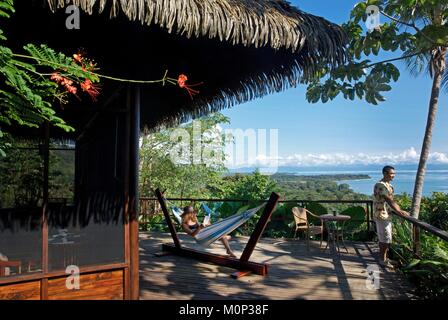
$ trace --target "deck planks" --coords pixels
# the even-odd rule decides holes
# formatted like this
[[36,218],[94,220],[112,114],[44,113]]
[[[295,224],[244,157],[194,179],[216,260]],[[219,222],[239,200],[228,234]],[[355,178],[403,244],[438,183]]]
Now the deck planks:
[[[230,278],[233,269],[173,255],[154,257],[155,253],[160,252],[162,243],[172,242],[169,234],[154,232],[140,234],[140,299],[164,300],[171,299],[179,300],[226,299],[301,299],[312,300],[343,299],[347,300],[408,299],[412,298],[412,287],[399,272],[380,270],[380,289],[367,288],[366,283],[368,266],[375,266],[379,247],[374,243],[346,242],[348,253],[344,250],[339,254],[334,252],[319,250],[319,242],[312,242],[310,252],[307,251],[305,243],[299,240],[283,240],[262,238],[252,256],[251,261],[269,264],[268,276],[249,275],[239,279]],[[179,234],[182,244],[192,248],[220,254],[224,254],[225,250],[219,242],[205,249],[200,247],[188,236]],[[239,237],[230,242],[236,253],[241,253],[248,239],[247,237]]]

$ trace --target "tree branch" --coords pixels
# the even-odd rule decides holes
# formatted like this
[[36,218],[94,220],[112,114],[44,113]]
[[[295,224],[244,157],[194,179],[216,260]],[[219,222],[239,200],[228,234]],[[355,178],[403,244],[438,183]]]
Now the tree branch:
[[382,11],[379,12],[382,14],[391,20],[392,20],[400,24],[402,24],[411,27],[417,31],[417,32],[421,32],[421,31],[415,24],[411,24],[406,22],[404,22],[394,17],[393,17]]
[[419,33],[425,37],[430,43],[435,44],[436,44],[436,42],[421,31],[421,29],[416,26],[415,23],[413,23],[411,24],[400,20],[394,17],[393,17],[382,11],[380,11],[383,15],[391,20],[404,25],[408,26],[412,28],[418,33]]
[[[167,82],[177,86],[177,79],[167,77],[167,70],[165,73],[163,78],[158,80],[149,80],[151,81],[140,80],[124,79],[105,75],[88,70],[84,70],[85,73],[87,73],[98,76],[98,77],[115,81],[132,83],[147,84],[160,83],[161,81],[164,86],[166,81]],[[26,55],[13,53],[12,55],[19,58],[30,59],[43,62],[62,68],[76,70],[78,69],[76,67],[64,65],[33,56]]]
[[423,53],[423,51],[419,51],[419,52],[411,54],[396,58],[389,59],[373,63],[366,66],[363,67],[365,68],[369,68],[373,66],[390,62],[401,60],[405,59],[410,58]]

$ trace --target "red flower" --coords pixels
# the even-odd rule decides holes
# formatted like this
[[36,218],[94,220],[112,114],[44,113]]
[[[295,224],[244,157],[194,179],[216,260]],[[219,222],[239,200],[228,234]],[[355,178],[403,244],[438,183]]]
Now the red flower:
[[99,93],[99,88],[92,83],[89,79],[86,79],[81,85],[82,90],[90,95],[93,101],[96,101],[96,99],[100,92]]
[[188,79],[186,75],[182,74],[180,76],[179,74],[178,81],[179,87],[183,88],[185,87],[185,83]]
[[76,96],[77,90],[77,88],[73,86],[66,86],[67,91],[70,93],[71,93]]
[[195,90],[190,87],[192,87],[197,86],[202,84],[204,82],[196,83],[198,84],[187,85],[186,82],[188,79],[188,77],[186,75],[182,74],[178,76],[178,81],[177,81],[180,88],[185,88],[192,99],[193,99],[193,95],[197,94],[200,92],[197,90]]
[[80,64],[82,64],[82,60],[83,60],[82,56],[79,52],[78,54],[74,54],[73,56],[74,60]]
[[49,79],[53,80],[58,83],[62,81],[63,78],[59,73],[55,72],[51,74],[51,78]]
[[78,89],[74,86],[73,85],[73,81],[62,76],[59,73],[55,72],[53,74],[52,72],[50,79],[54,81],[61,86],[63,86],[67,92],[68,92],[76,96],[77,90]]
[[72,86],[73,82],[73,81],[66,78],[63,78],[62,76],[62,81],[61,79],[60,84],[66,87],[71,86]]

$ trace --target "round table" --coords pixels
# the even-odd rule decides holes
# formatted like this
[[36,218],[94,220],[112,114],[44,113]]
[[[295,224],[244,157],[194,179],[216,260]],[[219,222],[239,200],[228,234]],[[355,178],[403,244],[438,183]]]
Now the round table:
[[60,241],[56,242],[52,241],[49,241],[49,258],[51,270],[64,270],[70,265],[80,265],[78,260],[79,256],[79,243],[72,241]]
[[[334,245],[337,246],[338,252],[340,251],[339,248],[339,238],[340,238],[343,246],[348,253],[348,249],[345,245],[343,237],[343,227],[345,222],[351,219],[351,217],[347,215],[343,215],[325,214],[326,215],[321,215],[320,218],[323,224],[325,224],[327,232],[327,244],[325,248],[325,249],[330,246],[329,245],[330,239],[332,239]],[[330,228],[328,222],[342,222],[342,225],[341,230],[338,230],[337,225],[336,228]]]

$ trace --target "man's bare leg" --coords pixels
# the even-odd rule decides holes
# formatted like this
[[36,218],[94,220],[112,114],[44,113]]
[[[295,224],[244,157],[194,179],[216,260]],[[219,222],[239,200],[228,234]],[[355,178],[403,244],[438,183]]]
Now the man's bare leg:
[[379,245],[380,253],[380,265],[385,266],[390,266],[390,264],[388,260],[388,254],[390,246],[390,244],[386,243],[381,243],[380,241]]
[[381,262],[385,262],[387,259],[387,244],[385,243],[379,242],[379,250],[380,260]]

